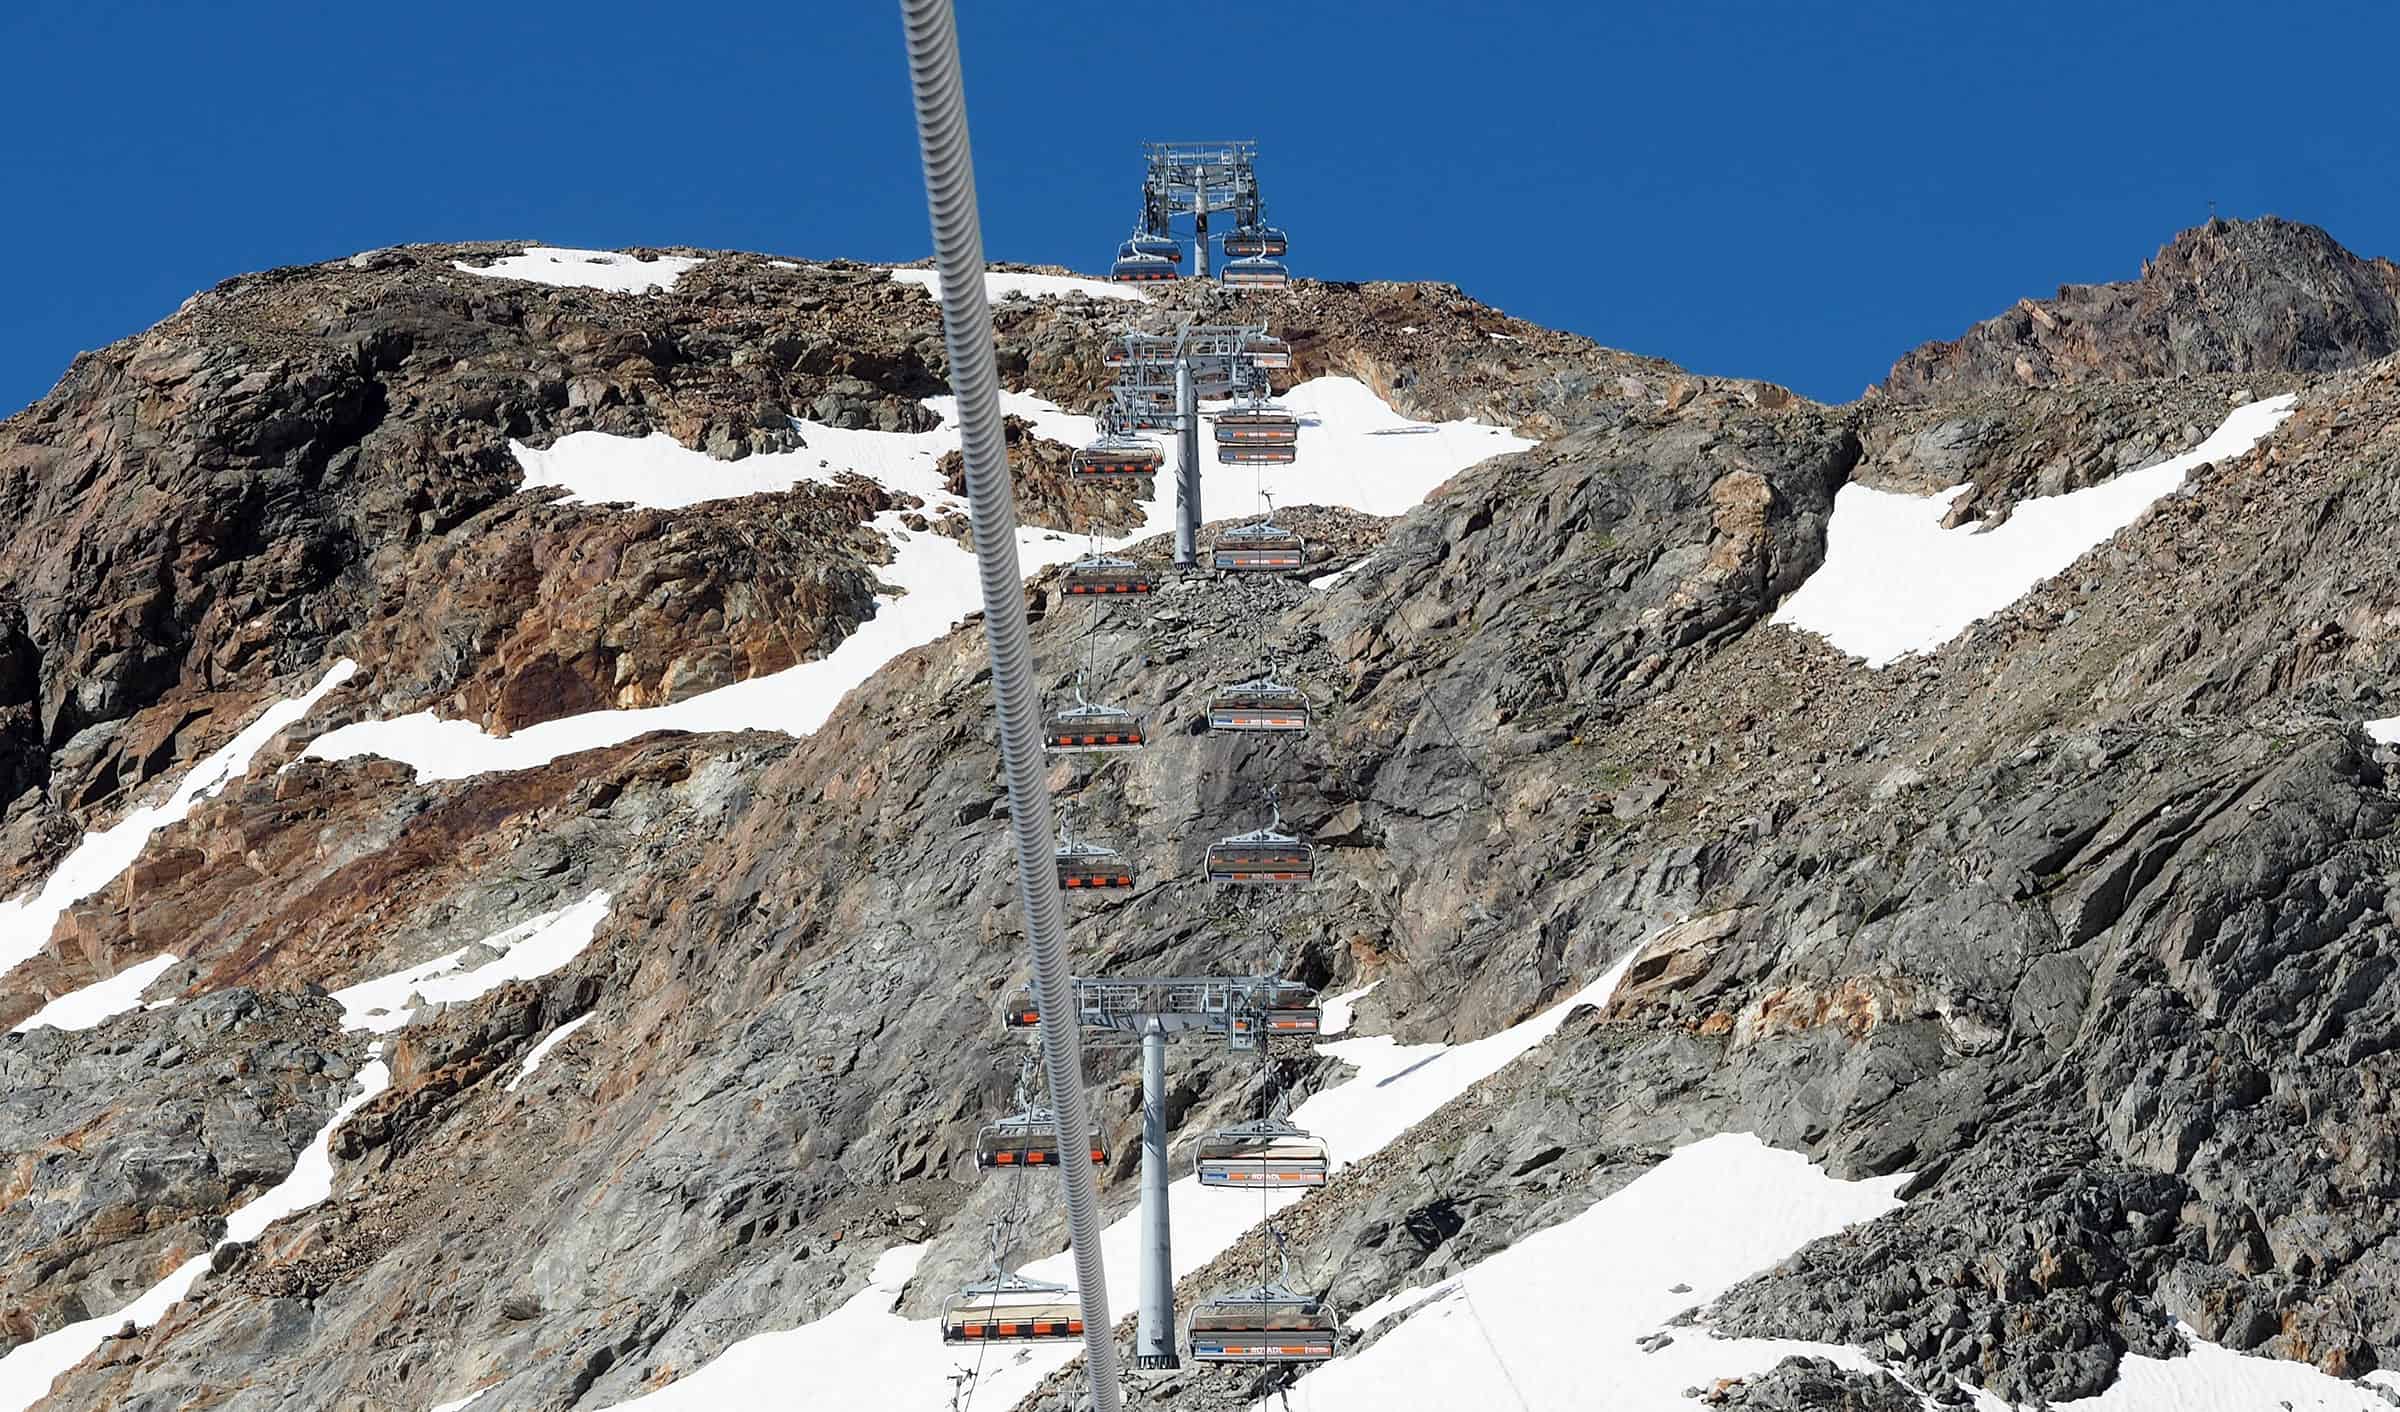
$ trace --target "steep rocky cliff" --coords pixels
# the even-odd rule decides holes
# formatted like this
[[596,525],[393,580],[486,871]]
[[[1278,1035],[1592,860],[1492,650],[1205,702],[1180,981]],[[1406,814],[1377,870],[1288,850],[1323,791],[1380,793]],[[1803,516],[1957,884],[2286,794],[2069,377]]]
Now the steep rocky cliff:
[[[1291,976],[1363,999],[1359,1027],[1425,1043],[1491,1035],[1626,963],[1614,992],[1288,1216],[1297,1277],[1352,1309],[1453,1274],[1600,1201],[1694,1137],[1746,1130],[1849,1178],[1912,1172],[1898,1212],[1798,1250],[1702,1313],[1714,1328],[1867,1349],[1883,1373],[1793,1365],[1738,1390],[1748,1406],[1888,1405],[1898,1386],[2060,1400],[2106,1387],[2121,1359],[2203,1338],[2355,1377],[2400,1360],[2400,1122],[2388,1103],[2400,986],[2400,760],[2359,724],[2400,715],[2400,371],[2360,332],[2329,358],[2256,338],[2220,365],[2131,314],[2037,389],[1964,371],[1832,409],[1763,383],[1703,378],[1504,318],[1445,286],[1304,284],[1271,296],[1168,290],[1147,310],[1072,295],[996,305],[1009,382],[1079,410],[1100,385],[1099,341],[1124,319],[1237,305],[1293,339],[1300,378],[1353,376],[1410,417],[1483,417],[1539,443],[1466,469],[1403,517],[1296,510],[1331,579],[1174,579],[1144,611],[1042,612],[1034,635],[1052,689],[1095,648],[1155,738],[1132,762],[1052,770],[1086,832],[1125,844],[1146,885],[1075,911],[1078,968],[1151,974],[1224,967],[1269,946]],[[30,885],[85,831],[121,824],[256,714],[351,657],[361,670],[43,930],[0,983],[8,1023],[166,949],[176,961],[97,1028],[0,1037],[0,1350],[120,1308],[218,1239],[243,1199],[283,1181],[371,1063],[389,1082],[332,1131],[333,1196],[214,1253],[188,1295],[68,1368],[45,1407],[426,1409],[487,1388],[478,1408],[601,1408],[694,1374],[736,1340],[839,1308],[894,1243],[927,1244],[900,1311],[920,1317],[980,1265],[1006,1190],[973,1178],[972,1135],[1009,1098],[1020,1048],[993,1019],[1023,969],[978,634],[967,626],[896,657],[813,729],[650,734],[472,776],[302,750],[330,728],[426,710],[497,733],[682,700],[822,657],[893,606],[894,492],[855,475],[670,509],[611,508],[526,485],[515,443],[659,432],[727,463],[807,452],[811,426],[921,431],[942,388],[932,303],[884,269],[714,254],[648,295],[514,283],[467,271],[516,247],[420,247],[228,282],[148,334],[81,360],[47,400],[0,427],[14,515],[0,568],[21,611],[8,857]],[[1773,616],[1823,566],[1844,489],[1925,492],[1973,481],[1948,515],[1993,525],[2197,443],[2234,407],[2288,389],[2298,406],[2260,448],[2200,469],[2138,521],[1936,650],[1875,670]],[[1261,781],[1326,852],[1329,881],[1284,906],[1230,905],[1190,881],[1207,840],[1253,824]],[[1322,727],[1292,744],[1229,740],[1193,723],[1208,686],[1249,674],[1262,641],[1318,702]],[[506,965],[515,926],[605,908],[569,962],[445,1005],[439,966],[372,1004],[348,988],[425,965]],[[1177,1141],[1262,1102],[1256,1066],[1192,1049],[1176,1058]],[[1028,522],[1139,517],[1086,499],[1022,422]],[[1143,1405],[1247,1406],[1248,1373],[1162,1379]],[[1093,1060],[1100,1118],[1121,1150],[1138,1117],[1123,1065]],[[2328,294],[2328,328],[2389,327],[2373,280]],[[1275,1068],[1301,1094],[1340,1082],[1340,1065],[1295,1048]],[[1056,1220],[1035,1215],[1018,1254],[1055,1248]]]

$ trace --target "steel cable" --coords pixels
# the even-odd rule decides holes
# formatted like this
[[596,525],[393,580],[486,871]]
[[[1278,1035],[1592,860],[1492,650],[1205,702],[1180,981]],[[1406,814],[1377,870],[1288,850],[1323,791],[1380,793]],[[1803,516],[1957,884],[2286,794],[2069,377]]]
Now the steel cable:
[[1081,1081],[1080,1042],[1072,1000],[1055,866],[1054,824],[1042,764],[1038,702],[1032,682],[1013,494],[998,398],[996,362],[953,7],[949,0],[901,0],[940,299],[944,341],[957,414],[992,672],[998,727],[1046,1075],[1059,1135],[1060,1171],[1084,1327],[1086,1371],[1094,1412],[1120,1412],[1118,1365],[1100,1245],[1100,1217],[1088,1147],[1089,1111]]

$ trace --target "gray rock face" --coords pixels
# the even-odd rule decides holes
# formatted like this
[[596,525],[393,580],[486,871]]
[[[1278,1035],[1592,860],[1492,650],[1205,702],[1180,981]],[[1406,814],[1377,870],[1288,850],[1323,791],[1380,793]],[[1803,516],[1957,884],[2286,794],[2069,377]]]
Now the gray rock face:
[[133,1011],[86,1033],[42,1028],[0,1039],[0,1171],[8,1172],[0,1214],[0,1309],[0,1352],[53,1329],[119,1308],[222,1236],[224,1215],[281,1179],[337,1106],[353,1072],[353,1047],[324,1040],[329,1001],[234,988],[162,1012]]
[[1696,1400],[1701,1406],[1742,1408],[1757,1412],[1922,1412],[1923,1400],[1889,1375],[1867,1375],[1844,1369],[1825,1359],[1792,1357],[1762,1375],[1707,1390]]

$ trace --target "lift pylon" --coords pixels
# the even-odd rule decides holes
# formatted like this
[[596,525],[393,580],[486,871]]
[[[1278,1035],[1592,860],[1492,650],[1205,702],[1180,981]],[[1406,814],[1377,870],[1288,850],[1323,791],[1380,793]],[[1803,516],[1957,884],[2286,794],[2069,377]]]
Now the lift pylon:
[[1172,237],[1172,222],[1181,215],[1192,218],[1195,249],[1194,274],[1201,279],[1211,278],[1210,216],[1231,213],[1235,229],[1224,237],[1227,257],[1252,260],[1283,255],[1289,246],[1285,231],[1266,225],[1256,165],[1257,145],[1252,139],[1185,142],[1149,142],[1142,145],[1145,167],[1141,222],[1134,237],[1121,247],[1120,258],[1149,258],[1171,278],[1173,262],[1143,252]]

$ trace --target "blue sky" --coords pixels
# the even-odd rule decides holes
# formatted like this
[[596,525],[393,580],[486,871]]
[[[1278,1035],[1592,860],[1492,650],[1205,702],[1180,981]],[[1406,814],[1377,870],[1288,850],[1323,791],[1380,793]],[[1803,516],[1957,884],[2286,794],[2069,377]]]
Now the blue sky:
[[[1272,215],[1292,232],[1294,271],[1319,277],[1445,279],[1510,312],[1707,372],[1772,378],[1824,399],[1852,398],[1906,349],[2066,281],[2116,279],[2209,208],[2314,220],[2363,253],[2400,253],[2400,140],[2386,71],[2400,16],[2369,4],[1911,3],[1318,3],[1209,8],[964,0],[962,21],[988,240],[994,256],[1097,268],[1133,217],[1141,139],[1255,136]],[[526,237],[570,245],[684,244],[890,260],[927,252],[895,6],[878,2],[512,5],[493,0],[330,6],[281,0],[11,0],[0,12],[12,213],[0,226],[0,413],[41,396],[75,352],[137,331],[225,275],[411,241]]]

